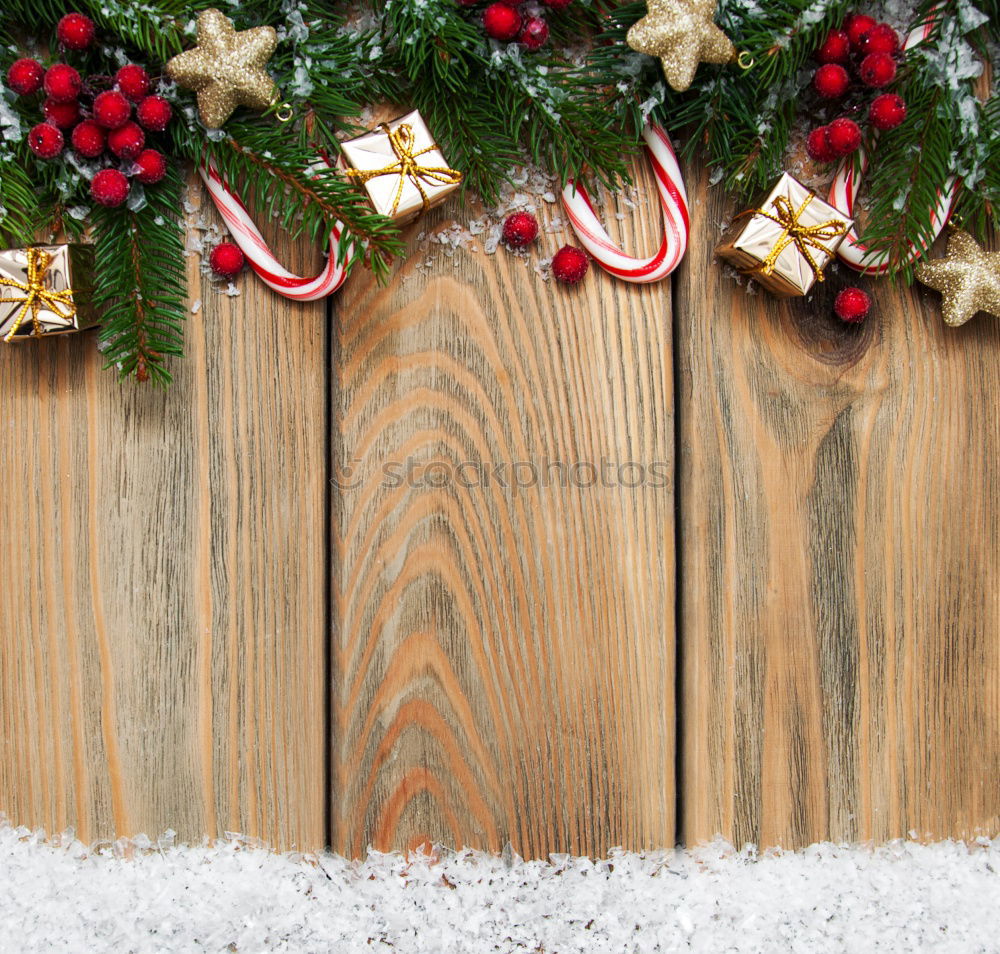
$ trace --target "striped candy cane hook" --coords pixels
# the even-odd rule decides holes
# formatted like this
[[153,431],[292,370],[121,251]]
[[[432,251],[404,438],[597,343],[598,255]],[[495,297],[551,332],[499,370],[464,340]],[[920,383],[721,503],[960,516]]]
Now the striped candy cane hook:
[[345,281],[350,252],[342,263],[337,261],[337,246],[344,232],[342,224],[338,222],[330,233],[327,264],[319,274],[311,278],[300,277],[284,268],[276,259],[246,208],[223,180],[213,163],[199,170],[213,201],[224,219],[233,239],[244,253],[250,266],[268,287],[287,298],[298,301],[314,301],[330,295],[338,289]]
[[570,180],[562,193],[563,204],[574,230],[582,244],[598,263],[611,274],[627,282],[644,283],[659,281],[671,273],[678,265],[686,252],[690,229],[687,196],[680,169],[673,148],[665,131],[659,125],[647,123],[643,131],[648,155],[655,174],[665,228],[664,236],[657,254],[647,259],[638,259],[627,256],[616,246],[600,223],[587,192],[581,183]]
[[[855,155],[849,156],[840,164],[830,189],[829,203],[852,218],[863,175],[867,169],[868,159],[862,148]],[[873,253],[859,239],[856,229],[852,227],[843,240],[838,251],[838,257],[851,268],[867,274],[883,274],[889,270],[888,253]],[[931,245],[949,220],[954,202],[960,188],[960,181],[952,175],[937,191],[937,203],[931,214],[932,232],[927,246]],[[936,20],[932,14],[925,21],[909,33],[903,45],[903,49],[909,49],[926,40],[933,30]],[[918,258],[926,251],[926,247],[921,247],[911,244],[907,259],[911,262]]]

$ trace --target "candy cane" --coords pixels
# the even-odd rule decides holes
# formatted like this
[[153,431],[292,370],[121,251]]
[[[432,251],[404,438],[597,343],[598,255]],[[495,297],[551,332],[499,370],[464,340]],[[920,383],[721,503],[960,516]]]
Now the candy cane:
[[611,274],[628,282],[643,283],[659,281],[675,269],[683,257],[687,248],[690,226],[686,191],[673,148],[665,131],[657,125],[648,122],[643,131],[648,155],[655,174],[665,228],[664,236],[657,254],[647,259],[638,259],[627,256],[616,246],[600,223],[585,187],[580,183],[570,179],[562,193],[563,204],[575,232],[586,249],[603,268]]
[[337,247],[344,230],[341,223],[336,223],[329,236],[328,259],[324,270],[313,278],[302,278],[284,268],[274,256],[247,209],[222,178],[214,164],[201,168],[200,172],[211,197],[222,216],[234,240],[244,253],[251,267],[268,287],[287,298],[299,301],[314,301],[329,295],[336,291],[344,282],[352,250],[347,253],[342,262],[337,262]]
[[[849,156],[843,161],[838,169],[830,189],[829,203],[853,219],[856,199],[860,189],[862,178],[868,166],[868,159],[863,149],[859,149],[856,156]],[[853,269],[869,274],[884,274],[890,267],[888,252],[872,253],[859,239],[856,229],[852,227],[845,237],[838,250],[838,257]],[[932,212],[931,221],[932,234],[927,245],[933,242],[947,223],[960,186],[959,180],[953,175],[937,191],[937,203]],[[909,49],[927,39],[933,30],[936,20],[932,13],[929,18],[909,33],[903,45],[904,50]],[[907,257],[909,262],[921,256],[926,249],[911,244]]]

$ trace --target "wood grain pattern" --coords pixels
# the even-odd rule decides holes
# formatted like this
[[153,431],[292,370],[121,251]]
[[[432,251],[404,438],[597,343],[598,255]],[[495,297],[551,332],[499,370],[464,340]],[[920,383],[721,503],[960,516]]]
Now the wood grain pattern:
[[320,847],[324,841],[324,667],[326,330],[322,306],[289,306],[247,276],[237,299],[204,288],[191,259],[191,294],[205,305],[187,324],[187,359],[174,363],[175,384],[168,392],[117,382],[95,350],[93,334],[0,348],[2,425],[0,553],[5,579],[0,602],[0,807],[13,821],[56,833],[72,826],[83,841],[175,829],[185,841],[235,830],[278,847]]
[[[616,844],[636,849],[673,843],[673,540],[671,335],[669,285],[630,289],[598,272],[576,291],[542,281],[527,262],[501,250],[494,256],[460,250],[453,261],[432,251],[433,269],[421,269],[428,253],[413,254],[384,289],[356,275],[336,305],[338,336],[334,353],[334,455],[343,486],[333,488],[333,620],[332,831],[334,848],[351,855],[430,842],[498,850],[508,843],[524,857],[559,852],[603,854]],[[659,211],[648,178],[640,213],[622,223],[629,248],[648,248],[659,238]],[[540,258],[568,240],[566,229],[542,237]],[[446,228],[445,212],[435,212],[411,232]],[[594,484],[587,468],[605,460],[616,474]],[[616,468],[631,461],[646,469],[645,483],[632,467],[619,482]],[[477,213],[465,208],[457,216],[466,223]]]
[[[712,260],[712,242],[696,241],[676,285],[680,438],[683,767],[683,834],[690,844],[720,833],[739,844],[798,846],[819,839],[882,841],[910,833],[931,838],[1000,832],[1000,569],[996,542],[1000,533],[1000,434],[996,404],[1000,374],[1000,327],[983,315],[959,331],[944,327],[935,293],[876,282],[874,317],[857,330],[841,326],[832,315],[832,294],[852,279],[844,272],[810,300],[781,303],[762,293],[751,296]],[[701,175],[692,174],[697,232],[710,237],[729,213]]]

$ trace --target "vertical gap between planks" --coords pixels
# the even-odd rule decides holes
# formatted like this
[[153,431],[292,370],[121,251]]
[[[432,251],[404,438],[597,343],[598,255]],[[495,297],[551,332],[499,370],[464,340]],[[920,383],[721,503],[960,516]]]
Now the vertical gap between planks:
[[[323,572],[324,597],[323,602],[324,621],[323,664],[324,675],[323,698],[323,819],[324,848],[330,849],[333,844],[333,766],[332,749],[334,725],[333,710],[334,697],[333,688],[333,610],[334,566],[332,480],[335,474],[334,407],[333,391],[336,384],[336,371],[335,294],[325,298],[325,334],[324,339],[326,375],[325,388],[324,439],[325,443],[324,506],[323,516],[325,543],[325,556]],[[336,248],[331,245],[329,255],[337,254]]]
[[681,496],[683,447],[681,441],[682,387],[681,389],[679,318],[679,286],[686,277],[687,266],[686,257],[670,277],[672,386],[673,406],[673,479],[674,513],[673,539],[674,549],[674,704],[674,841],[676,846],[684,846],[686,838],[684,827],[684,715],[685,689],[683,676],[684,668],[683,597],[682,501]]

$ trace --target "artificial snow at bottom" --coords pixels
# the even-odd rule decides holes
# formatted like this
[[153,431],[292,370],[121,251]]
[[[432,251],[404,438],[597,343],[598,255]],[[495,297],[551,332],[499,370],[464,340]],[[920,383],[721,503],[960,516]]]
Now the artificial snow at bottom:
[[112,850],[94,852],[68,838],[58,847],[29,832],[0,824],[0,950],[5,954],[217,952],[429,952],[526,952],[544,954],[698,951],[710,952],[945,951],[967,954],[1000,950],[1000,841],[898,843],[872,850],[821,844],[796,853],[735,852],[721,841],[689,851],[641,855],[618,852],[605,862],[559,856],[547,864],[466,852],[433,860],[374,854],[361,864],[333,856],[277,855],[234,842],[208,847],[141,846],[128,860]]

